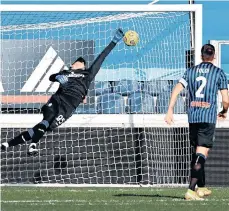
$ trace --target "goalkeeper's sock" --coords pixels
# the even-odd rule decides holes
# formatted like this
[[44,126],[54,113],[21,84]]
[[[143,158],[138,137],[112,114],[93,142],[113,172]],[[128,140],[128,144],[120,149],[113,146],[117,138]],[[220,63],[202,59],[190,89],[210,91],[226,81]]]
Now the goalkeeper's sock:
[[[199,180],[202,180],[204,164],[205,162],[205,156],[203,154],[197,153],[195,158],[193,159],[195,159],[195,163],[192,167],[191,172],[191,179],[190,183],[189,188],[190,189],[193,191],[195,191],[195,188]],[[193,161],[192,162],[193,164]]]
[[48,121],[44,120],[38,124],[31,129],[30,129],[27,131],[22,132],[22,133],[14,138],[8,142],[4,143],[1,147],[6,149],[6,148],[14,146],[25,143],[27,141],[32,140],[33,143],[37,143],[43,136],[49,126],[49,125]]
[[25,143],[27,141],[31,140],[31,137],[28,131],[25,131],[21,133],[21,134],[17,136],[13,139],[8,142],[8,145],[9,147],[14,146]]
[[38,143],[39,141],[43,136],[46,132],[49,126],[49,125],[48,121],[44,120],[43,121],[39,123],[31,129],[29,129],[29,132],[32,138],[31,144],[32,143]]

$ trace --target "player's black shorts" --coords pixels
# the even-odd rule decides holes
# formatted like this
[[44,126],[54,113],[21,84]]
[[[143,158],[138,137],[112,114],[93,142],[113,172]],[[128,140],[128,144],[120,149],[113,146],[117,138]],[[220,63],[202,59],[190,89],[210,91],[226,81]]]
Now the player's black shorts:
[[[75,108],[71,106],[70,106],[58,97],[56,96],[52,96],[47,103],[43,106],[41,110],[42,110],[44,118],[45,121],[46,119],[49,123],[49,127],[48,130],[52,130],[64,123],[67,119],[71,117],[75,110]],[[79,100],[79,105],[81,100]]]
[[215,126],[215,124],[211,123],[190,123],[189,126],[189,136],[191,144],[191,145],[195,147],[200,146],[206,147],[208,148],[212,148],[214,140]]

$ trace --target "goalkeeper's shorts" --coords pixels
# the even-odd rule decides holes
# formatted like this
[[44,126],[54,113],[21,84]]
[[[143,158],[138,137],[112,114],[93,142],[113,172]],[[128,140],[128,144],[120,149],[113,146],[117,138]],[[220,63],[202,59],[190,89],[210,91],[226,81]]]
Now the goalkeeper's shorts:
[[45,121],[46,119],[49,123],[49,125],[48,130],[51,131],[56,128],[62,124],[68,119],[70,118],[75,111],[75,108],[71,106],[70,106],[64,102],[58,97],[56,96],[52,96],[46,104],[41,108],[43,115]]
[[212,148],[214,140],[215,128],[215,124],[211,123],[190,123],[189,126],[189,135],[190,141],[192,146],[197,147],[197,146],[201,146],[209,148]]

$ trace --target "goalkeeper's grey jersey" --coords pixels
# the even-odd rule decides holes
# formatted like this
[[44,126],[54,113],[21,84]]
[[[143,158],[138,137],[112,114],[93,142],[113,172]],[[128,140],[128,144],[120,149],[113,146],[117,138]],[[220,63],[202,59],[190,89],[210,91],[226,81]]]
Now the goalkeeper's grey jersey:
[[87,69],[83,70],[84,69],[72,70],[74,69],[69,69],[69,71],[63,71],[56,74],[51,75],[49,79],[50,81],[55,82],[56,80],[56,76],[59,75],[66,75],[68,78],[68,82],[65,84],[60,84],[58,89],[54,96],[54,98],[56,94],[61,99],[67,104],[75,108],[78,106],[78,102],[82,97],[82,101],[84,99],[87,94],[91,82],[94,78],[98,72],[104,60],[115,46],[116,45],[114,42],[110,42],[110,43],[101,53],[95,60],[91,66]]

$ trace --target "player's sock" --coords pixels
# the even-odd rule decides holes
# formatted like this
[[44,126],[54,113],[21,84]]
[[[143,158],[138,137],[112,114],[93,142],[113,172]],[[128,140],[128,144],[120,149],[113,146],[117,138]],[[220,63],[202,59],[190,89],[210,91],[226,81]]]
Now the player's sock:
[[25,131],[23,132],[19,135],[14,138],[8,142],[8,145],[9,147],[14,146],[25,143],[27,141],[31,140],[31,137],[28,131]]
[[43,120],[43,121],[39,123],[31,129],[29,129],[29,132],[32,138],[31,144],[32,143],[38,143],[39,141],[43,136],[46,132],[49,126],[49,122],[45,120]]
[[200,188],[205,187],[205,171],[204,166],[203,164],[202,171],[202,177],[199,181],[198,179],[197,186]]
[[31,129],[30,128],[29,132],[32,138],[32,140],[29,146],[28,151],[28,155],[33,156],[37,154],[38,154],[37,143],[43,136],[47,130],[47,129],[49,126],[49,125],[48,121],[44,120],[38,124]]
[[41,122],[31,129],[30,129],[27,131],[22,132],[22,133],[11,140],[5,143],[2,143],[2,147],[1,145],[2,150],[6,150],[6,148],[14,146],[25,143],[27,141],[31,140],[31,138],[34,143],[37,143],[47,130],[47,129],[49,126],[49,125],[48,121],[44,120]]
[[[198,182],[198,180],[202,180],[203,170],[204,165],[205,161],[205,156],[202,154],[198,153],[197,153],[195,158],[194,156],[195,161],[194,163],[196,163],[192,166],[191,173],[191,179],[190,183],[189,188],[190,189],[193,191],[195,191],[195,188]],[[193,163],[193,161],[191,162]]]

